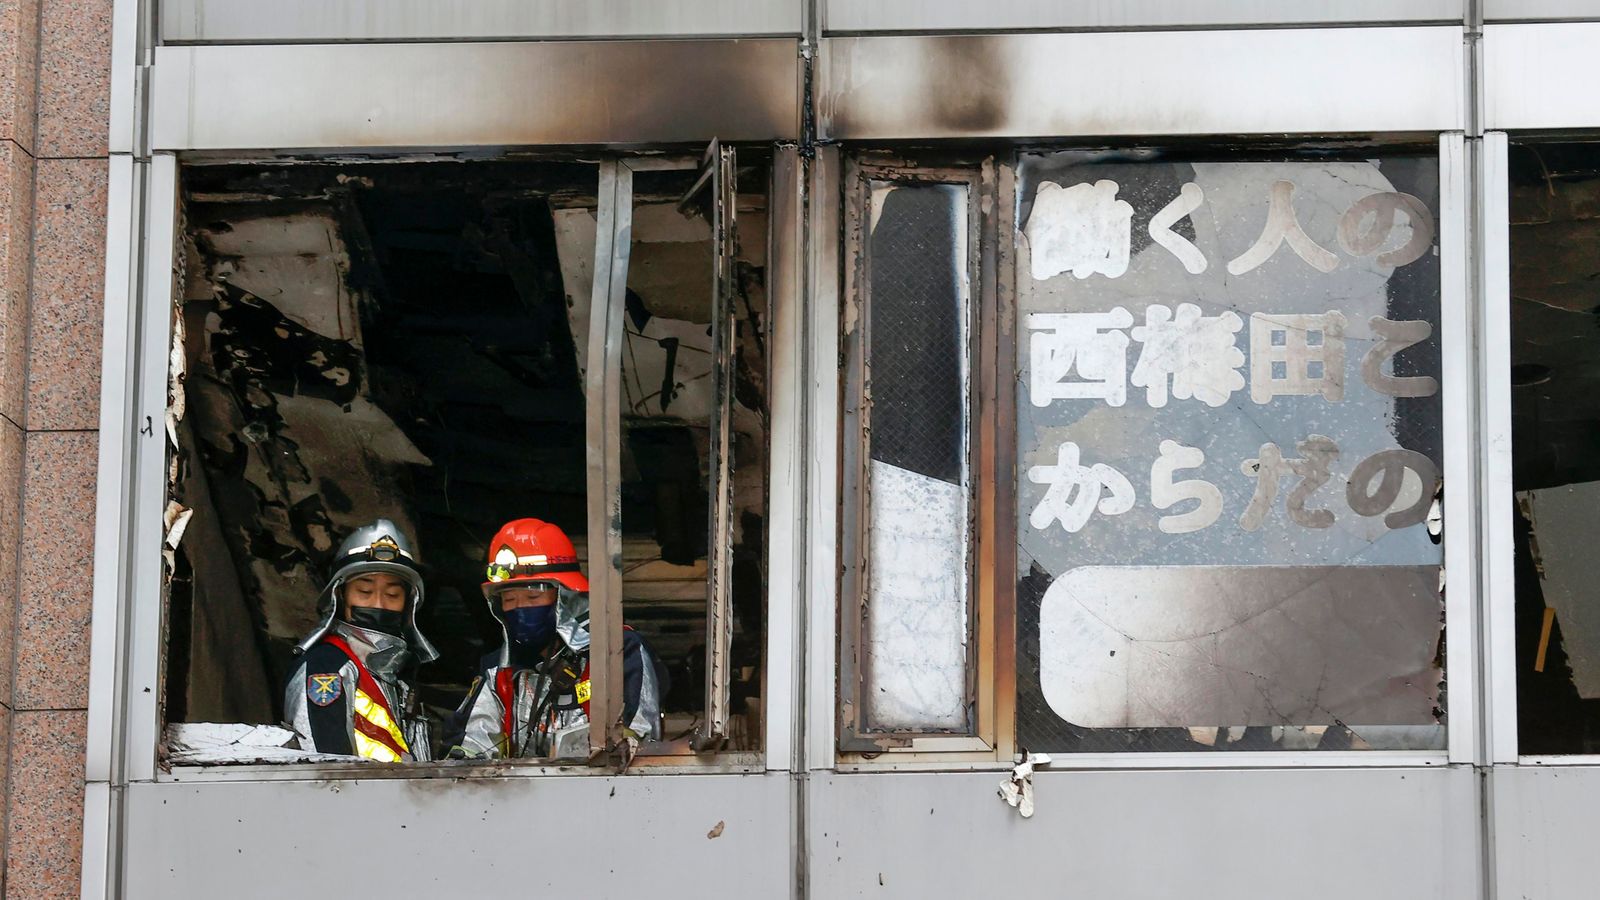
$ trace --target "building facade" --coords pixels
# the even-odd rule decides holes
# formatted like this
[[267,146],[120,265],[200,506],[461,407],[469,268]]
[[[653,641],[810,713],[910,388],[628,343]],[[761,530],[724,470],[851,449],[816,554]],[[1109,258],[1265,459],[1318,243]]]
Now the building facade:
[[[19,897],[277,896],[289,890],[705,894],[781,897],[1029,895],[1579,898],[1595,893],[1586,826],[1600,797],[1600,628],[1585,538],[1600,484],[1595,317],[1600,305],[1600,101],[1588,87],[1600,5],[1579,0],[1322,2],[931,3],[768,0],[554,5],[201,0],[83,5],[40,0],[6,9],[4,344],[3,724],[8,738],[5,890]],[[307,755],[283,729],[283,684],[331,551],[348,529],[382,515],[418,537],[430,587],[418,621],[442,653],[416,676],[422,710],[442,716],[460,699],[495,628],[475,597],[494,526],[534,514],[566,529],[591,580],[592,729],[562,759],[381,765]],[[618,748],[624,622],[665,660],[664,738],[625,761]]]

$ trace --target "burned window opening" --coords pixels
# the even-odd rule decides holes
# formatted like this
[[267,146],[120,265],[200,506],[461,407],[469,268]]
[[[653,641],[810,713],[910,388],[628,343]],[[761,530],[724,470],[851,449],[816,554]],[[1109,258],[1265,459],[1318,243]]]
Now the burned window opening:
[[[177,499],[197,512],[178,553],[193,571],[173,584],[174,638],[166,664],[168,722],[278,723],[293,644],[309,630],[329,554],[351,527],[384,515],[410,531],[422,550],[428,593],[419,624],[443,655],[418,673],[419,698],[436,721],[453,710],[500,633],[480,598],[486,543],[503,521],[531,515],[556,523],[572,537],[584,563],[586,519],[582,366],[594,245],[595,167],[579,163],[481,161],[291,166],[203,165],[183,169],[186,266],[182,298],[187,413],[179,423]],[[625,416],[624,616],[666,664],[673,685],[665,700],[667,739],[693,729],[704,700],[706,508],[705,405],[695,409],[690,361],[706,338],[687,312],[710,298],[709,240],[653,239],[646,227],[634,233],[644,261],[630,280],[629,325],[635,353],[623,362],[623,382],[641,386]],[[733,569],[735,751],[759,747],[765,637],[765,167],[760,158],[739,172],[740,248],[737,271],[736,470]],[[634,199],[645,207],[670,206],[678,196],[645,180]],[[206,617],[226,610],[224,629]],[[660,361],[646,374],[646,352]]]
[[1593,589],[1597,579],[1592,548],[1596,505],[1600,500],[1600,410],[1596,387],[1600,376],[1600,226],[1600,143],[1532,143],[1511,146],[1509,161],[1511,370],[1510,379],[1513,448],[1515,621],[1518,743],[1521,754],[1600,754],[1600,606]]

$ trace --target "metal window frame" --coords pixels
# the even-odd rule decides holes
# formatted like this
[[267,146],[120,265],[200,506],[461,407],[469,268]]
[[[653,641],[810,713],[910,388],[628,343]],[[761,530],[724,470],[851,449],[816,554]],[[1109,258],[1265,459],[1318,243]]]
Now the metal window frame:
[[[843,203],[843,304],[840,329],[843,368],[839,523],[841,555],[839,568],[837,745],[841,753],[875,754],[885,751],[970,755],[992,760],[996,751],[996,569],[989,563],[1005,543],[996,533],[998,407],[1011,392],[999,390],[996,265],[997,217],[1010,206],[996,199],[996,166],[993,158],[961,164],[930,159],[906,159],[870,154],[853,154],[845,160],[841,195]],[[867,552],[870,416],[869,379],[870,363],[869,228],[873,183],[956,184],[966,186],[968,383],[967,422],[968,519],[971,551],[967,560],[967,640],[966,693],[973,712],[968,731],[868,730],[862,700],[868,666],[863,625],[869,612],[871,561]]]
[[801,32],[802,0],[719,0],[660,3],[650,0],[597,0],[582,4],[529,3],[524,0],[473,0],[449,2],[434,0],[343,0],[335,5],[317,0],[282,0],[269,6],[249,0],[169,0],[160,5],[160,33],[164,43],[331,43],[335,42],[531,40],[548,39],[617,39],[665,37],[797,35]]
[[[103,379],[102,388],[91,663],[86,802],[98,826],[85,835],[85,861],[97,871],[116,872],[121,789],[129,783],[159,781],[209,782],[392,777],[407,778],[462,777],[472,772],[499,777],[546,775],[609,774],[606,769],[551,765],[537,761],[501,761],[489,773],[482,763],[424,762],[381,774],[361,763],[280,764],[249,766],[166,766],[159,761],[163,725],[166,606],[162,553],[169,456],[165,423],[174,302],[180,283],[176,269],[181,225],[180,154],[158,151],[146,163],[124,153],[111,156],[108,210],[107,313],[102,370],[124,374]],[[631,223],[631,173],[654,169],[693,169],[697,158],[641,155],[601,161],[597,210],[597,253],[616,258],[618,234],[625,234]],[[621,702],[606,684],[622,685],[620,582],[608,601],[592,603],[592,653],[616,671],[592,671],[594,721],[614,713],[620,731]],[[768,764],[763,746],[753,750],[704,753],[647,750],[631,763],[637,769],[717,773],[761,772]],[[595,308],[610,311],[612,291],[620,299],[625,286],[627,246],[621,248],[624,266],[596,267],[595,296],[608,298]],[[771,697],[764,711],[763,730],[774,717],[790,717],[792,697]],[[610,454],[613,471],[600,497],[620,500],[620,455]],[[796,310],[797,284],[770,291],[771,303]],[[591,567],[592,585],[614,572],[620,578],[620,531],[612,566]],[[609,398],[603,385],[598,402],[619,407],[619,380],[609,379]],[[790,149],[784,169],[789,180],[797,179],[798,156]],[[601,547],[612,537],[608,526],[596,541],[591,507],[590,546]],[[799,222],[800,207],[792,198],[780,211]],[[769,628],[768,649],[792,638]],[[610,447],[620,447],[620,420],[614,415]],[[793,418],[797,411],[791,403],[774,409],[774,416]],[[607,729],[593,729],[590,746],[606,741]],[[725,705],[729,687],[725,676],[717,684]],[[590,460],[591,506],[597,466]],[[782,227],[778,206],[770,227]],[[591,315],[591,347],[598,319]],[[608,167],[613,171],[609,190],[604,177]],[[608,611],[617,629],[605,626]]]
[[885,0],[869,3],[846,0],[823,0],[828,34],[928,32],[1149,30],[1245,27],[1290,27],[1462,21],[1466,7],[1464,0],[1360,0],[1356,2],[1305,2],[1279,5],[1263,16],[1261,5],[1237,0],[1125,0],[1112,4],[1038,2],[1034,0],[1008,0],[987,4]]
[[1513,763],[1519,761],[1515,630],[1515,554],[1513,530],[1514,502],[1510,369],[1511,333],[1510,317],[1509,144],[1505,131],[1484,134],[1482,166],[1478,191],[1481,206],[1482,254],[1479,264],[1483,310],[1481,344],[1484,472],[1481,501],[1484,511],[1483,557],[1485,690],[1489,763]]
[[[600,162],[595,257],[585,378],[588,475],[588,546],[603,551],[590,553],[591,760],[614,757],[624,744],[620,687],[623,683],[622,636],[621,426],[620,407],[622,347],[625,339],[625,299],[630,260],[634,173],[646,171],[699,171],[699,176],[681,203],[688,204],[703,189],[709,189],[714,272],[712,306],[713,392],[718,401],[711,420],[709,495],[705,724],[691,745],[693,754],[715,753],[726,739],[730,700],[732,479],[731,404],[733,400],[735,255],[737,247],[736,202],[736,150],[713,139],[702,158],[675,156],[611,157]],[[686,755],[678,751],[659,751],[654,755]]]
[[[1052,765],[1064,769],[1178,769],[1435,766],[1472,763],[1481,757],[1483,745],[1478,697],[1483,693],[1477,571],[1482,513],[1473,501],[1478,488],[1477,472],[1487,439],[1477,426],[1478,364],[1469,271],[1474,262],[1466,221],[1472,188],[1465,136],[1460,132],[1444,132],[1436,141],[1440,180],[1439,221],[1442,414],[1444,447],[1463,448],[1445,455],[1443,469],[1445,528],[1443,573],[1451,589],[1445,593],[1446,684],[1449,695],[1445,750],[1299,751],[1226,751],[1210,753],[1149,752],[1057,754]],[[998,603],[990,616],[1007,618],[995,623],[1002,637],[995,671],[997,731],[1004,740],[989,754],[931,752],[932,746],[875,759],[876,754],[842,751],[836,755],[839,771],[934,770],[993,766],[1014,754],[1015,678],[1014,591],[1010,603]],[[837,721],[843,722],[845,627],[850,596],[841,585],[838,606],[841,662]],[[1008,258],[999,262],[998,313],[1014,317],[1014,299],[1007,278],[1014,264]],[[1014,519],[1015,491],[999,491],[996,499],[1012,505],[1005,514]],[[1002,472],[1007,485],[1015,482],[1015,446],[1008,446],[1012,471]],[[1014,348],[999,348],[1013,357],[1001,361],[1001,371],[1014,371]],[[1003,164],[996,166],[1000,179],[1015,175],[1013,167]],[[858,266],[841,266],[847,287]],[[839,530],[840,548],[849,546],[851,531]],[[1015,426],[1014,410],[1009,421],[1002,420],[1001,434]],[[1015,582],[1014,558],[1007,573],[1001,573]],[[846,420],[842,404],[837,421]],[[1003,252],[1007,241],[996,241]]]

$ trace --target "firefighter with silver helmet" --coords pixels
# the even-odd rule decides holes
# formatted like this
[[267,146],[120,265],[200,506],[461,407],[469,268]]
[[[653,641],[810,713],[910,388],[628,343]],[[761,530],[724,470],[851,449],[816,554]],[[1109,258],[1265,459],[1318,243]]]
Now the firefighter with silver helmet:
[[[487,579],[482,588],[491,614],[502,628],[502,646],[484,658],[482,672],[447,725],[444,744],[451,759],[537,758],[574,760],[589,754],[589,678],[588,581],[581,571],[572,542],[558,526],[529,517],[505,524],[489,544]],[[623,724],[630,744],[661,738],[661,698],[665,689],[665,673],[638,633],[624,628]]]
[[355,530],[340,546],[332,563],[332,574],[319,599],[320,624],[294,650],[301,660],[286,685],[285,718],[299,736],[302,749],[387,762],[431,760],[430,727],[418,708],[412,683],[417,665],[437,659],[438,653],[417,628],[417,614],[425,593],[413,544],[390,519],[380,519]]

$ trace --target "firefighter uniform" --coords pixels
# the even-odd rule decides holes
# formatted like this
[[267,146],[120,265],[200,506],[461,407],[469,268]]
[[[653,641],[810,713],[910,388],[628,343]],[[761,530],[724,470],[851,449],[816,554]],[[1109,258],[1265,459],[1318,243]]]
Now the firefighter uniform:
[[[390,520],[382,519],[356,530],[340,547],[333,564],[333,574],[319,598],[320,625],[294,649],[300,659],[285,688],[285,718],[298,735],[303,749],[388,762],[431,760],[430,727],[417,707],[412,683],[417,665],[437,659],[438,653],[417,629],[416,616],[424,597],[423,582],[410,542]],[[360,616],[364,610],[342,603],[347,583],[359,576],[376,573],[393,576],[406,585],[405,608],[392,616]]]
[[[534,519],[521,519],[506,524],[490,544],[488,574],[482,590],[503,635],[500,649],[484,658],[481,674],[447,725],[444,744],[453,759],[527,758],[578,759],[589,753],[589,668],[588,583],[580,569],[572,542],[557,526]],[[661,739],[661,698],[665,689],[665,674],[639,634],[624,628],[623,722],[627,736],[636,741]],[[512,588],[552,588],[558,592],[555,604],[540,610],[502,610],[501,593]]]

